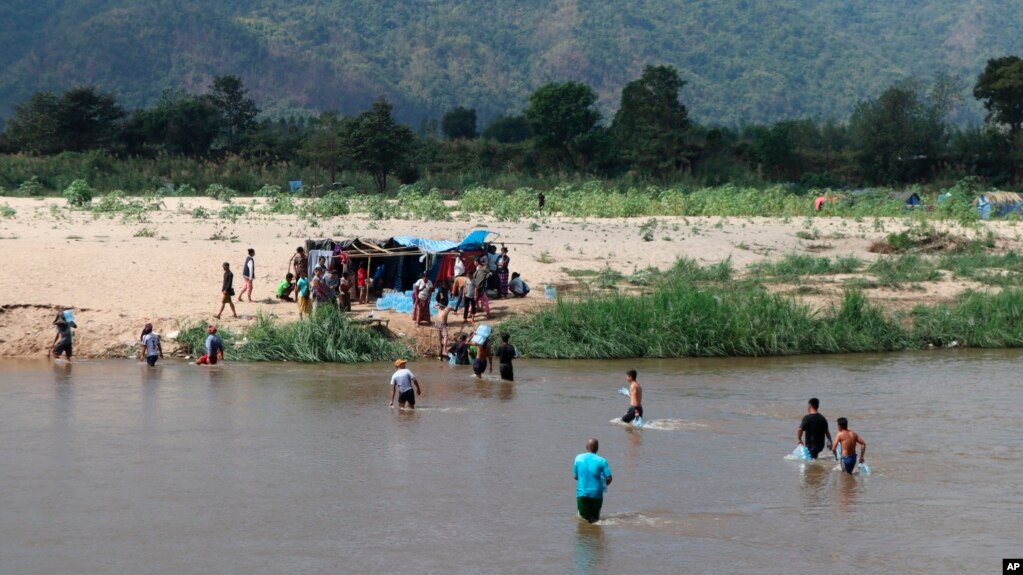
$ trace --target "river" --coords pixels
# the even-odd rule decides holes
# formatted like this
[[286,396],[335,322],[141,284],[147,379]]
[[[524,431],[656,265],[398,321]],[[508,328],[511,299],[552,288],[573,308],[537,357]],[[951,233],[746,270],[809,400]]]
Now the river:
[[[1022,406],[1018,351],[943,351],[901,354],[618,362],[519,360],[515,383],[472,379],[469,369],[421,360],[410,364],[425,388],[415,413],[387,409],[389,365],[226,364],[206,369],[167,359],[153,370],[131,361],[80,361],[71,366],[29,360],[0,362],[0,572],[13,574],[496,573],[917,573],[996,572],[1001,558],[1021,556],[1019,529],[1023,522],[1021,432],[1014,406]],[[850,477],[835,471],[833,462],[800,463],[783,458],[795,447],[795,430],[810,396],[821,397],[821,412],[832,422],[844,415],[867,442],[871,475]],[[586,525],[576,519],[572,462],[589,436],[597,437],[614,473],[600,524]],[[611,422],[628,404],[616,391],[634,366],[644,387],[647,429],[635,430]]]

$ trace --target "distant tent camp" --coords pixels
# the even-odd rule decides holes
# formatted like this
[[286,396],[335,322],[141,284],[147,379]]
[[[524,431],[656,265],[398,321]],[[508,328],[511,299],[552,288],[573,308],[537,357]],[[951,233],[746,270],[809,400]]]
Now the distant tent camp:
[[986,220],[993,216],[998,217],[1002,217],[1014,213],[1023,213],[1023,198],[1018,193],[1010,192],[993,191],[982,194],[973,202],[981,218]]
[[922,203],[920,197],[915,192],[909,191],[905,191],[903,192],[893,192],[888,195],[893,199],[899,200],[904,204],[906,208],[912,209],[921,206]]

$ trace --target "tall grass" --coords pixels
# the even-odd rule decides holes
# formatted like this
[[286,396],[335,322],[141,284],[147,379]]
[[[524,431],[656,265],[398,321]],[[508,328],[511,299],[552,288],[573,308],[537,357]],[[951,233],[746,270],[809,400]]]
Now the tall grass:
[[847,291],[839,305],[816,311],[780,294],[772,294],[753,284],[693,281],[692,263],[680,264],[687,274],[660,277],[652,294],[641,295],[608,294],[582,299],[564,299],[532,316],[513,318],[499,328],[511,334],[520,350],[531,357],[588,359],[689,357],[694,356],[751,356],[886,351],[926,348],[931,345],[945,346],[953,344],[976,347],[1023,347],[1023,290],[1005,290],[998,294],[966,293],[952,303],[919,304],[910,314],[892,315],[868,301],[860,291]]
[[[258,315],[255,324],[238,335],[228,330],[219,330],[219,334],[225,342],[225,359],[245,361],[287,361],[311,363],[322,362],[353,363],[392,360],[399,357],[409,358],[412,352],[401,343],[389,339],[378,332],[356,325],[331,306],[321,306],[308,321],[283,323],[270,316]],[[205,326],[197,325],[180,330],[178,340],[182,346],[197,355],[204,354]]]
[[533,316],[509,321],[501,328],[510,333],[525,354],[536,357],[565,358],[609,358],[711,356],[758,356],[891,350],[904,349],[908,343],[905,331],[857,292],[847,293],[840,308],[817,312],[786,297],[749,286],[739,289],[710,289],[686,282],[674,282],[658,287],[651,296],[611,295],[579,301],[560,300],[556,305]]
[[995,294],[969,292],[959,295],[953,305],[918,305],[911,313],[914,339],[922,344],[948,345],[954,342],[962,346],[988,348],[1023,347],[1023,291],[1011,289]]

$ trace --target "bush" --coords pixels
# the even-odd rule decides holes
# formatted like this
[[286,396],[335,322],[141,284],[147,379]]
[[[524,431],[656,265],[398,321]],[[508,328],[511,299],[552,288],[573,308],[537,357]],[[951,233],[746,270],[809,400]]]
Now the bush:
[[302,205],[301,210],[303,216],[308,217],[323,217],[327,218],[346,215],[350,213],[347,199],[340,192],[330,192],[321,197],[309,199]]
[[9,218],[14,218],[16,215],[16,210],[5,203],[6,204],[0,204],[0,217]]
[[219,184],[214,183],[209,185],[206,189],[205,194],[208,197],[217,199],[218,201],[229,202],[238,195],[236,191],[229,187]]
[[83,207],[91,202],[95,192],[91,186],[83,179],[76,179],[63,191],[62,195],[72,207]]
[[36,176],[32,176],[31,178],[21,183],[17,190],[18,194],[29,197],[41,197],[44,193],[44,188]]

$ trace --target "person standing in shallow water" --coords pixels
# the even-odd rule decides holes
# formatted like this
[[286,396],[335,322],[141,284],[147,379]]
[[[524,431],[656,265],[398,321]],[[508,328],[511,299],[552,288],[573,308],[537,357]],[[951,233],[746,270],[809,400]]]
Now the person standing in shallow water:
[[638,375],[636,370],[630,370],[626,373],[629,386],[629,393],[630,405],[625,415],[621,418],[624,423],[629,423],[638,418],[643,418],[642,395],[642,388],[636,379]]
[[506,333],[502,333],[501,338],[502,344],[498,348],[495,353],[498,359],[500,376],[502,380],[510,381],[514,381],[514,375],[512,362],[518,355],[517,350],[509,342],[510,336]]
[[586,452],[576,456],[574,464],[574,478],[577,482],[577,508],[579,516],[591,524],[599,521],[605,488],[612,483],[612,474],[606,459],[597,455],[599,444],[597,438],[590,438],[586,444]]
[[147,363],[150,367],[155,366],[157,360],[163,357],[163,354],[159,336],[153,332],[153,327],[151,323],[146,323],[143,329],[140,338],[140,356],[144,356]]
[[837,457],[837,451],[841,448],[841,465],[844,472],[851,475],[855,469],[857,461],[856,446],[861,444],[862,448],[859,457],[859,463],[865,463],[865,454],[867,446],[864,440],[856,433],[848,429],[848,422],[846,418],[841,417],[836,420],[839,431],[835,439],[834,449]]
[[[394,362],[396,370],[393,374],[391,380],[390,408],[394,406],[396,391],[399,404],[399,409],[404,409],[407,404],[411,410],[415,410],[415,395],[421,395],[421,389],[418,381],[414,374],[406,367],[407,361],[403,359],[399,359]],[[413,386],[416,390],[413,394]]]
[[799,445],[805,445],[809,451],[811,458],[816,459],[821,451],[825,448],[825,437],[826,439],[826,447],[830,450],[832,446],[832,438],[829,431],[827,419],[818,412],[819,406],[819,399],[815,397],[808,400],[807,413],[803,418],[797,430],[797,441]]

